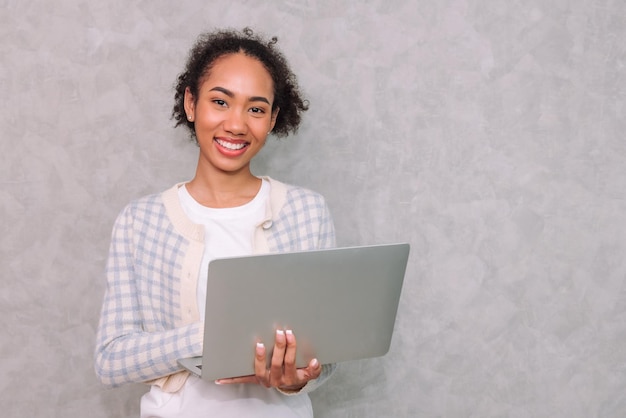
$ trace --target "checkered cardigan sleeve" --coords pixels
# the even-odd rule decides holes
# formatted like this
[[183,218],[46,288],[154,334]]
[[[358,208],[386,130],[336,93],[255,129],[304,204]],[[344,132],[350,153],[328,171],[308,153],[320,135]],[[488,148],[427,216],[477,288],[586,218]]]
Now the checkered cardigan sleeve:
[[[118,217],[114,225],[106,271],[106,288],[97,335],[95,355],[95,368],[97,376],[103,384],[112,387],[131,382],[145,382],[171,374],[180,370],[176,359],[201,355],[202,339],[201,322],[180,326],[160,323],[154,318],[171,318],[176,309],[166,302],[155,308],[160,311],[153,315],[148,308],[143,310],[139,301],[147,288],[161,285],[162,278],[154,268],[156,277],[145,277],[146,268],[140,269],[138,265],[150,263],[151,259],[147,256],[156,245],[165,248],[178,244],[170,242],[175,234],[159,232],[145,244],[138,237],[150,230],[162,232],[165,214],[155,202],[142,206],[130,204]],[[139,251],[137,247],[150,244],[150,248]],[[137,212],[142,214],[137,221]]]

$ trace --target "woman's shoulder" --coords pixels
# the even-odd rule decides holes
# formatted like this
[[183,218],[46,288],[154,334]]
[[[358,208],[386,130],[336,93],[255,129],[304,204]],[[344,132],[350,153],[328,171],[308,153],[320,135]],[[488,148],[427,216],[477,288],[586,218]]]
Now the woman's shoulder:
[[272,188],[280,190],[286,195],[288,200],[308,199],[321,200],[323,201],[324,199],[323,195],[309,188],[279,181],[268,177],[265,178],[269,181]]
[[324,213],[328,211],[326,200],[322,194],[316,191],[306,187],[290,184],[285,184],[285,207],[290,208],[292,212],[299,213],[306,213],[315,214]]
[[130,201],[126,206],[126,208],[135,211],[140,211],[153,210],[162,206],[163,206],[162,196],[162,192],[158,193],[154,193],[137,198]]
[[324,196],[320,193],[311,189],[305,187],[294,185],[286,185],[288,199],[295,200],[307,200],[315,201],[324,202]]
[[163,195],[167,192],[160,192],[156,193],[153,193],[136,198],[130,201],[121,211],[120,216],[127,216],[136,219],[148,220],[161,217],[165,215],[165,209]]

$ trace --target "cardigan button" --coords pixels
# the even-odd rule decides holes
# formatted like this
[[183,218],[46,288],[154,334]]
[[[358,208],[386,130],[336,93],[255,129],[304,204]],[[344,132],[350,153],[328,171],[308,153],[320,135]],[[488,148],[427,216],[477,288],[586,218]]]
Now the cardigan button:
[[264,221],[262,225],[264,229],[269,229],[272,225],[273,224],[271,220]]

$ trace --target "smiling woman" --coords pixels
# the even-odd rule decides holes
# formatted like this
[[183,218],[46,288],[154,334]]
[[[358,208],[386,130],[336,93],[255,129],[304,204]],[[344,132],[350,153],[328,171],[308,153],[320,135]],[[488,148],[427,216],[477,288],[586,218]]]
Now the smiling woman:
[[195,97],[188,86],[185,92],[185,111],[189,121],[194,122],[195,136],[200,147],[200,156],[197,168],[197,176],[187,185],[191,194],[207,206],[229,206],[236,202],[220,201],[218,196],[201,196],[203,190],[207,190],[202,183],[206,180],[214,180],[221,176],[225,175],[232,180],[235,173],[240,184],[249,184],[252,189],[258,190],[260,180],[253,177],[249,170],[250,161],[264,145],[266,137],[275,124],[279,108],[271,109],[274,98],[272,79],[263,65],[256,59],[239,52],[221,57],[213,65],[211,70],[201,83]]
[[308,108],[299,92],[297,83],[284,58],[274,47],[276,40],[266,41],[249,31],[221,31],[201,36],[192,50],[185,70],[178,78],[173,115],[177,125],[185,125],[200,148],[195,176],[190,181],[177,184],[163,193],[142,198],[130,203],[119,216],[114,227],[106,274],[108,285],[103,304],[96,347],[96,371],[102,382],[112,387],[131,382],[146,382],[152,388],[141,400],[141,417],[248,416],[253,411],[256,416],[313,416],[308,393],[327,379],[334,369],[334,365],[321,365],[315,358],[304,368],[295,368],[297,330],[276,330],[270,366],[266,364],[266,347],[261,340],[250,351],[256,375],[221,379],[214,385],[190,375],[177,364],[177,359],[201,355],[208,262],[214,258],[259,253],[329,248],[335,245],[334,226],[324,199],[317,193],[252,174],[249,164],[263,146],[270,131],[281,137],[298,130],[301,113]]

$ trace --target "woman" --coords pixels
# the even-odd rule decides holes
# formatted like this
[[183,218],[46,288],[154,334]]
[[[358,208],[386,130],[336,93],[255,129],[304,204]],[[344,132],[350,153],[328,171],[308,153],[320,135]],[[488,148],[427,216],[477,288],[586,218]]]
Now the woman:
[[333,223],[323,198],[316,193],[251,174],[250,162],[263,146],[269,132],[282,137],[298,129],[301,113],[308,108],[300,94],[296,80],[282,54],[275,49],[276,38],[268,42],[246,28],[243,32],[219,31],[201,36],[191,51],[185,70],[178,78],[173,115],[177,126],[185,125],[200,148],[195,176],[190,182],[178,184],[163,193],[142,198],[129,204],[118,217],[114,226],[107,268],[107,285],[97,337],[96,371],[103,384],[115,386],[130,382],[146,382],[152,389],[141,399],[141,416],[175,417],[218,416],[312,416],[311,402],[307,394],[330,376],[334,367],[313,360],[304,368],[295,368],[296,340],[293,331],[277,330],[270,367],[265,364],[266,347],[261,342],[250,349],[256,375],[239,378],[218,380],[217,385],[209,384],[180,369],[176,359],[201,355],[208,261],[214,258],[258,253],[316,249],[335,246]]

